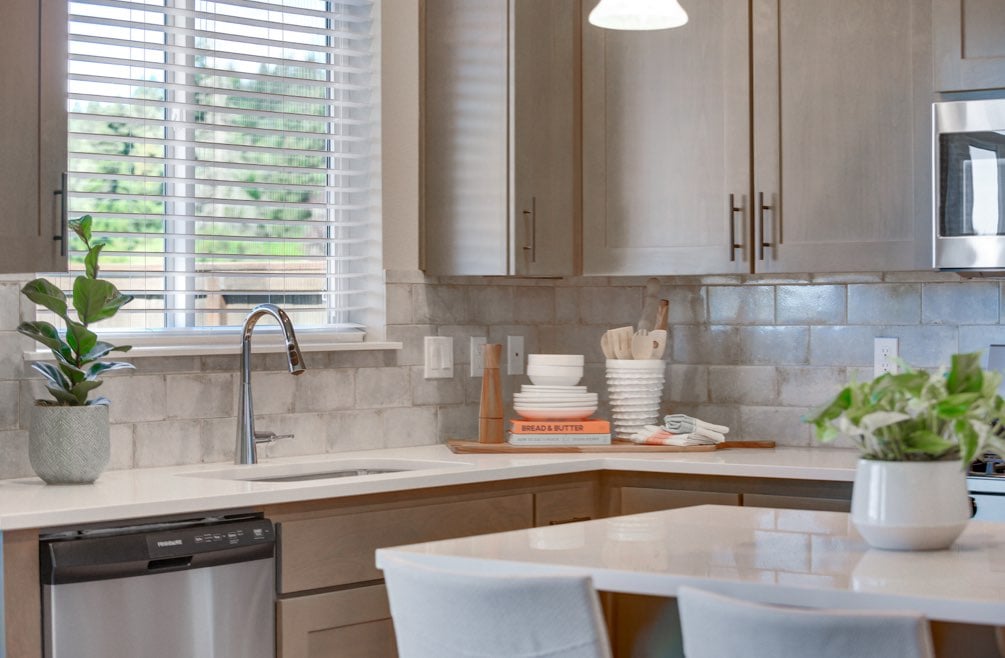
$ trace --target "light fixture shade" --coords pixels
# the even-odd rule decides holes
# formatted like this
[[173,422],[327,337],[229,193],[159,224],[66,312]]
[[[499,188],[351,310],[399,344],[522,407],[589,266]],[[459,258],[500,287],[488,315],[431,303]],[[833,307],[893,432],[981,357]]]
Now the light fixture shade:
[[589,16],[589,23],[602,28],[624,30],[652,30],[678,27],[688,22],[688,15],[676,0],[600,0]]

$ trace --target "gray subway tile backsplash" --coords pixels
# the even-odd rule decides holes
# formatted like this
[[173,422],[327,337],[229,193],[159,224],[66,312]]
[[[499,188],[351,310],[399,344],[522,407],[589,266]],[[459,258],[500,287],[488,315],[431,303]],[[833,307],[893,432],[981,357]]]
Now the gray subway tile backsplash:
[[[1005,344],[1005,308],[999,281],[965,280],[951,273],[911,273],[832,275],[743,275],[660,278],[660,297],[670,300],[664,411],[687,413],[731,427],[730,439],[773,439],[782,445],[818,445],[801,417],[836,393],[851,377],[871,378],[874,336],[899,337],[901,356],[910,364],[931,370],[947,363],[952,353],[986,348],[991,343]],[[577,277],[562,279],[467,277],[431,278],[416,272],[389,272],[387,338],[405,344],[400,351],[307,353],[308,372],[292,378],[280,353],[253,357],[256,415],[261,428],[298,434],[295,440],[264,448],[264,457],[410,445],[476,436],[481,380],[468,375],[468,340],[473,335],[504,343],[507,335],[524,335],[526,352],[584,353],[588,359],[583,384],[600,395],[603,414],[607,398],[600,338],[605,330],[638,322],[647,277]],[[110,375],[101,392],[112,399],[113,469],[233,459],[239,357],[234,356],[136,358],[137,372]],[[33,399],[44,395],[39,379],[21,357],[33,344],[13,331],[27,306],[17,303],[20,282],[0,281],[0,477],[31,475],[27,459],[27,419]],[[454,337],[455,374],[451,380],[425,380],[422,376],[423,338],[431,334]],[[529,379],[503,371],[505,399]]]

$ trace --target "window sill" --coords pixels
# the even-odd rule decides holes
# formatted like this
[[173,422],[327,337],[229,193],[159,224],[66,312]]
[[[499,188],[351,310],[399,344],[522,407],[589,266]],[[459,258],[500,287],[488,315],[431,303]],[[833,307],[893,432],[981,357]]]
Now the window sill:
[[[158,339],[110,336],[101,338],[117,344],[132,344],[133,348],[127,353],[114,352],[107,357],[111,360],[152,357],[235,355],[241,353],[240,336],[234,335],[225,341],[219,338],[192,337],[184,342],[175,342],[165,339]],[[384,341],[339,341],[319,336],[315,337],[299,337],[298,343],[302,352],[327,352],[393,350],[400,350],[403,346],[402,342]],[[264,334],[260,336],[257,332],[252,343],[252,354],[283,353],[287,350],[278,335]],[[53,359],[50,351],[47,349],[25,352],[23,356],[25,361],[44,361]]]

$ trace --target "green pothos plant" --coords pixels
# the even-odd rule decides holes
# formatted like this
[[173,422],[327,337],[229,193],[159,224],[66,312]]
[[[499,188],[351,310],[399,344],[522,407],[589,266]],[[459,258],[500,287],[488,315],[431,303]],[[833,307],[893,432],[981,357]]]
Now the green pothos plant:
[[72,318],[67,297],[61,289],[44,278],[37,278],[27,283],[21,291],[29,300],[49,310],[63,320],[65,332],[46,321],[22,322],[16,331],[35,340],[51,350],[55,363],[37,362],[30,366],[45,378],[47,391],[52,395],[53,400],[38,400],[38,404],[50,406],[80,406],[109,403],[106,397],[89,398],[91,393],[102,384],[101,376],[104,372],[135,367],[130,363],[101,360],[113,352],[127,352],[131,346],[116,346],[101,340],[89,327],[94,323],[114,316],[121,307],[132,300],[132,296],[120,293],[110,281],[99,279],[99,256],[106,243],[103,239],[92,240],[92,216],[87,215],[69,222],[69,227],[82,241],[87,252],[84,259],[85,273],[75,277],[72,294],[72,307],[77,319]]
[[867,382],[852,382],[840,391],[835,398],[804,420],[814,425],[817,438],[826,442],[844,434],[856,441],[864,459],[890,461],[961,460],[965,466],[985,450],[1005,454],[1005,442],[1000,434],[999,418],[1005,423],[1005,403],[997,391],[1003,377],[1000,372],[982,370],[979,353],[953,355],[949,369],[934,373],[913,369],[902,362],[904,372],[897,374],[888,373]]

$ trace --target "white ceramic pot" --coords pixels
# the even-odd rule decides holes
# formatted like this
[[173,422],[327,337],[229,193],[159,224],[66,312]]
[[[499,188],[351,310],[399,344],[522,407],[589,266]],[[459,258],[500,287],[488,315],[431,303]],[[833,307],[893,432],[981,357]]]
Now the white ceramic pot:
[[93,405],[73,407],[63,406],[45,406],[36,404],[32,410],[29,432],[29,459],[34,472],[48,484],[88,484],[94,482],[108,464],[110,457],[110,433],[108,417],[108,407],[104,405]]
[[948,548],[964,529],[970,517],[970,507],[967,494],[965,474],[959,460],[918,462],[876,461],[863,459],[858,462],[853,491],[851,516],[855,527],[869,545],[876,548],[898,550],[934,550]]

